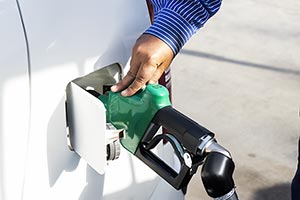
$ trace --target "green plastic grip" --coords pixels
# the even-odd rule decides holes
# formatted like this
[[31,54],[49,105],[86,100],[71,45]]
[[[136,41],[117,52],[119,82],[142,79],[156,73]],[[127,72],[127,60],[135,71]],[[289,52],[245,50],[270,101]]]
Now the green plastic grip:
[[104,104],[106,108],[106,120],[114,125],[118,129],[124,129],[125,133],[125,137],[121,141],[122,146],[134,155],[141,140],[154,116],[160,109],[171,105],[169,97],[169,93],[167,89],[163,86],[158,84],[149,84],[143,89],[142,89],[134,95],[129,97],[125,97],[121,96],[120,92],[117,93],[109,92],[108,95],[100,95],[99,98]]

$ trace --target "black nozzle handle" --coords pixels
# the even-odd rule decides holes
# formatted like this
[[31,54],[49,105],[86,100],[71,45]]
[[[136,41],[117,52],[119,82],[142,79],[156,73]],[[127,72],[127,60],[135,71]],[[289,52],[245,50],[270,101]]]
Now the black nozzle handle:
[[[145,133],[135,154],[142,161],[168,182],[176,189],[181,189],[187,185],[199,166],[203,161],[205,155],[198,155],[197,153],[202,151],[201,147],[204,147],[209,140],[213,138],[214,134],[198,124],[191,119],[170,106],[168,106],[159,110],[155,115]],[[169,142],[172,146],[181,163],[181,167],[178,173],[175,171],[162,160],[150,151],[157,145],[157,143],[162,140]],[[167,128],[168,134],[155,135],[160,127]],[[183,150],[190,159],[187,164],[183,157]]]
[[[135,153],[136,158],[137,157],[153,170],[161,177],[165,180],[176,189],[178,190],[186,187],[193,175],[194,175],[195,171],[191,170],[191,166],[187,166],[184,160],[184,150],[174,136],[170,134],[161,134],[156,136],[148,142],[140,143],[140,144]],[[179,172],[176,171],[150,150],[155,148],[158,143],[163,140],[170,143],[172,146],[176,155],[177,155],[181,164]]]
[[213,138],[214,134],[191,119],[170,106],[168,106],[159,110],[153,118],[152,123],[156,124],[163,127],[167,129],[169,133],[172,133],[182,145],[186,148],[189,153],[196,155],[198,151],[203,149],[199,149],[199,145],[208,141],[203,141],[208,137]]

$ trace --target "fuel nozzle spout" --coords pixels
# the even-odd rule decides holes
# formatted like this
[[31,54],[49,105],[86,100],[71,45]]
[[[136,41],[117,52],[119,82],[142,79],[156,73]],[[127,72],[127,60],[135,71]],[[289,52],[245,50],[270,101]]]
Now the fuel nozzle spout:
[[201,178],[205,189],[208,195],[216,200],[236,200],[238,199],[237,195],[235,191],[235,184],[233,178],[233,174],[235,167],[234,163],[229,152],[221,146],[214,141],[212,141],[204,150],[206,157],[202,167],[201,174]]

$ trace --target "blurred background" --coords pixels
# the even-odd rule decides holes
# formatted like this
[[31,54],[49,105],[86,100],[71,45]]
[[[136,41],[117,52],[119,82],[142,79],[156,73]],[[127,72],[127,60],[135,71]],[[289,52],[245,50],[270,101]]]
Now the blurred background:
[[[240,1],[224,0],[221,9],[186,45],[175,59],[172,68],[173,96],[174,107],[191,117],[199,123],[215,133],[218,141],[231,152],[236,165],[234,176],[240,200],[290,200],[290,184],[296,169],[297,159],[297,145],[300,129],[300,119],[299,115],[300,101],[300,1],[288,0],[284,1],[278,0],[269,1],[265,0],[246,0]],[[186,200],[209,199],[204,191],[199,172],[194,176],[188,189]]]

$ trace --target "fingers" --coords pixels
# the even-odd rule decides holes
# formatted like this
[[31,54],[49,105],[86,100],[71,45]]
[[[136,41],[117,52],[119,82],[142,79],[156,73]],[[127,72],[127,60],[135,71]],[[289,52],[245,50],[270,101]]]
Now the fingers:
[[130,69],[127,75],[118,83],[111,88],[112,92],[117,92],[122,91],[121,95],[126,96],[130,96],[134,94],[143,87],[146,83],[156,83],[165,70],[169,67],[174,57],[174,54],[172,50],[168,45],[158,38],[154,36],[148,34],[144,34],[139,37],[134,46],[132,52],[132,58],[130,64]]
[[137,92],[139,90],[146,85],[146,84],[153,76],[157,68],[156,66],[144,64],[143,65],[139,67],[139,70],[135,78],[132,83],[128,86],[128,88],[123,91],[122,91],[121,95],[124,96],[131,96]]
[[118,92],[123,90],[129,85],[133,82],[136,76],[135,73],[134,73],[130,71],[129,71],[123,79],[115,85],[112,86],[111,89],[113,92]]
[[[134,95],[137,91],[144,87],[147,83],[152,84],[153,84],[157,83],[163,73],[169,65],[169,63],[164,63],[159,66],[158,67],[153,64],[142,64],[139,66],[133,65],[131,62],[131,67],[129,71],[123,79],[118,83],[111,88],[112,92],[117,92],[122,91],[121,94],[123,96],[130,96]],[[132,71],[137,71],[134,69],[138,69],[137,73],[136,73]]]
[[118,92],[124,90],[126,88],[135,80],[137,72],[138,72],[140,63],[139,59],[134,58],[136,57],[134,53],[132,53],[132,57],[130,61],[130,68],[126,75],[120,82],[110,88],[114,92]]

